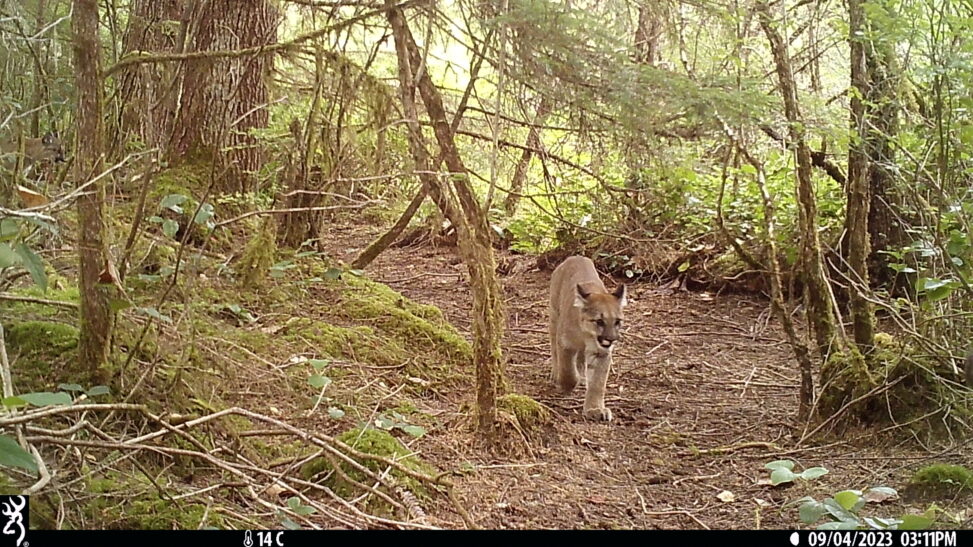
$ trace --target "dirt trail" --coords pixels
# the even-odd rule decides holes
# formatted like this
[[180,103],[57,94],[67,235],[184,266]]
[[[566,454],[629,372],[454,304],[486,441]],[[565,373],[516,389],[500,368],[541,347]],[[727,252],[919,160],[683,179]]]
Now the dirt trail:
[[[925,455],[908,448],[881,446],[856,447],[842,440],[815,447],[795,447],[798,380],[790,351],[777,324],[769,319],[768,302],[753,297],[664,291],[648,284],[631,285],[622,345],[617,349],[606,401],[616,417],[610,425],[587,422],[580,416],[583,388],[564,398],[557,395],[548,381],[547,288],[550,272],[536,270],[530,257],[503,255],[512,272],[504,277],[509,328],[505,344],[508,380],[513,390],[543,402],[558,413],[555,437],[531,446],[533,454],[519,459],[493,460],[472,449],[472,435],[462,427],[432,432],[418,444],[424,456],[448,469],[466,461],[477,470],[457,480],[460,497],[479,526],[491,528],[792,528],[800,525],[795,506],[780,507],[807,494],[820,498],[843,489],[884,485],[899,487],[909,473],[903,466]],[[441,306],[450,321],[468,334],[470,299],[464,267],[450,248],[425,247],[388,249],[368,270],[368,274],[417,301]],[[816,482],[777,488],[758,482],[770,476],[762,465],[787,456],[803,467],[824,466],[831,472]],[[349,262],[374,234],[365,229],[334,227],[326,239],[333,255]],[[722,501],[717,494],[731,492],[734,501]],[[452,516],[445,525],[461,526]],[[458,414],[458,408],[446,408],[443,412]],[[456,398],[469,401],[469,393]]]

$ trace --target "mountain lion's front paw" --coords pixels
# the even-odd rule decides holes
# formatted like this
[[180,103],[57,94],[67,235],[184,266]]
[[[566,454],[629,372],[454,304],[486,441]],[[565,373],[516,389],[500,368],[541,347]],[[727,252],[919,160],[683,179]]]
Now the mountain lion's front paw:
[[594,408],[590,409],[585,409],[583,412],[584,417],[589,420],[606,421],[611,421],[613,416],[610,410],[606,408]]

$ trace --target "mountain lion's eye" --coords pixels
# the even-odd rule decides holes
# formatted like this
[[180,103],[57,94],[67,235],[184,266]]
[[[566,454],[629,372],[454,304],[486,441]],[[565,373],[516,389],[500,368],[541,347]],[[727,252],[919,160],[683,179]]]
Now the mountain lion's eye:
[[598,319],[597,321],[596,319],[596,324],[601,327],[605,327],[605,323],[603,319]]
[[615,325],[616,327],[621,325],[621,321],[620,319],[616,319],[615,321]]

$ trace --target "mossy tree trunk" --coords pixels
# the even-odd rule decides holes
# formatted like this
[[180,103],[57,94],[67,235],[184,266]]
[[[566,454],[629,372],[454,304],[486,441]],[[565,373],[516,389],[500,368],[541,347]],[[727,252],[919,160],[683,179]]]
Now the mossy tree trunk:
[[757,7],[760,24],[769,40],[778,78],[779,89],[783,99],[785,115],[789,125],[789,135],[795,149],[797,164],[797,193],[799,230],[801,234],[801,262],[806,288],[805,292],[808,308],[808,317],[815,335],[815,339],[822,361],[826,361],[832,351],[835,340],[834,312],[830,297],[831,293],[823,264],[823,257],[817,229],[817,209],[812,177],[812,165],[810,151],[805,138],[804,122],[799,107],[796,85],[785,41],[777,29],[777,22],[772,19],[767,5],[761,2]]
[[846,188],[847,203],[846,218],[846,230],[848,241],[848,260],[850,279],[849,294],[854,340],[862,354],[870,353],[874,344],[874,318],[871,306],[864,294],[869,288],[869,274],[867,263],[869,252],[869,220],[870,204],[869,179],[870,163],[865,149],[867,145],[869,118],[863,98],[867,93],[868,88],[865,45],[863,27],[864,11],[860,0],[849,0],[850,79],[853,90],[851,94],[851,121],[853,137],[849,146],[848,173]]
[[[99,284],[100,275],[108,266],[103,212],[105,197],[105,186],[103,180],[95,181],[78,199],[79,231],[78,247],[80,266],[80,325],[79,358],[82,366],[88,369],[96,378],[100,376],[99,367],[108,360],[112,317],[107,295]],[[98,40],[99,13],[97,0],[75,0],[72,18],[74,61],[77,93],[77,139],[74,178],[80,187],[103,172],[103,140],[102,83],[99,78],[100,68],[100,48]]]
[[[502,292],[496,273],[490,232],[485,213],[481,208],[470,184],[468,172],[460,157],[454,141],[454,132],[447,120],[441,97],[430,77],[401,10],[394,7],[394,0],[386,0],[387,16],[394,35],[400,84],[400,94],[409,131],[409,145],[424,187],[457,230],[460,253],[468,268],[473,296],[472,322],[474,363],[476,368],[478,433],[490,444],[496,440],[497,420],[496,399],[503,387],[501,340],[504,324]],[[440,151],[450,173],[450,185],[442,184],[437,176],[429,174],[432,164],[419,123],[415,94],[418,89],[435,134]]]

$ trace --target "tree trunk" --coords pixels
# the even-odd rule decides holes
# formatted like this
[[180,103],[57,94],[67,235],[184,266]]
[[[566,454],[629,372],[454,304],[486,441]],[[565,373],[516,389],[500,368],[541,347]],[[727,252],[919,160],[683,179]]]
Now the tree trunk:
[[870,210],[869,193],[869,160],[866,153],[870,107],[866,108],[862,99],[868,92],[867,70],[863,26],[864,15],[861,0],[849,0],[849,27],[851,86],[855,91],[851,93],[851,121],[853,137],[849,146],[846,221],[849,272],[852,282],[849,287],[850,308],[855,342],[862,354],[870,353],[874,343],[874,318],[870,304],[863,293],[869,290],[869,272],[867,266],[867,259],[869,255],[869,214]]
[[645,0],[638,6],[638,24],[635,35],[636,62],[653,66],[661,59],[660,43],[663,30],[663,16],[665,5],[663,0]]
[[[273,65],[273,56],[258,54],[251,56],[237,57],[214,60],[205,58],[187,61],[181,64],[181,106],[174,127],[169,158],[177,160],[201,156],[212,160],[226,172],[221,190],[225,192],[250,191],[255,189],[254,172],[263,164],[263,156],[254,138],[249,133],[251,129],[266,127],[269,117],[267,109],[268,93],[266,77]],[[193,51],[230,50],[274,44],[277,39],[278,12],[268,0],[211,0],[190,15],[190,26],[198,30],[189,38],[187,49]]]
[[540,136],[540,130],[537,126],[543,124],[551,111],[550,101],[546,97],[542,97],[536,111],[532,125],[529,130],[524,149],[515,167],[510,186],[510,191],[504,201],[504,210],[509,217],[514,215],[522,193],[527,176],[528,169],[535,150],[541,150],[543,145]]
[[[171,63],[140,63],[124,69],[118,76],[119,94],[118,131],[114,133],[114,142],[109,143],[112,150],[119,154],[130,139],[136,139],[148,147],[160,147],[166,144],[177,109],[172,88],[180,65]],[[122,55],[140,51],[155,53],[171,53],[183,50],[185,0],[133,0],[126,30],[122,42]]]
[[800,112],[795,81],[785,43],[771,18],[767,5],[762,3],[757,5],[760,23],[770,43],[778,77],[780,90],[784,103],[785,115],[789,123],[790,137],[795,146],[797,163],[797,190],[800,231],[802,235],[801,252],[801,261],[805,278],[808,313],[822,361],[826,361],[831,353],[835,338],[834,316],[830,295],[830,288],[824,271],[821,247],[817,230],[817,211],[811,171],[812,167],[810,151],[804,136],[804,123]]
[[[400,93],[409,130],[409,143],[421,179],[428,192],[443,209],[443,213],[457,229],[460,253],[469,271],[473,299],[472,322],[474,359],[477,387],[477,424],[480,435],[489,443],[495,442],[497,425],[496,398],[503,387],[501,340],[504,326],[504,314],[501,287],[497,278],[489,228],[485,214],[482,210],[469,183],[468,173],[458,153],[440,96],[429,76],[400,9],[392,7],[394,0],[386,0],[387,16],[393,31],[399,67]],[[433,128],[441,154],[451,175],[451,192],[447,191],[436,176],[430,175],[428,169],[432,163],[424,142],[414,97],[417,86]],[[418,81],[413,80],[418,73]]]
[[[108,267],[103,214],[105,185],[103,181],[97,181],[78,197],[80,278],[80,326],[79,357],[81,365],[91,372],[94,377],[101,379],[99,368],[108,358],[112,317],[106,293],[99,283],[100,274]],[[98,5],[96,0],[75,0],[72,20],[77,97],[77,140],[74,177],[80,187],[103,171],[102,85],[99,80],[100,66],[100,48],[98,40]]]

